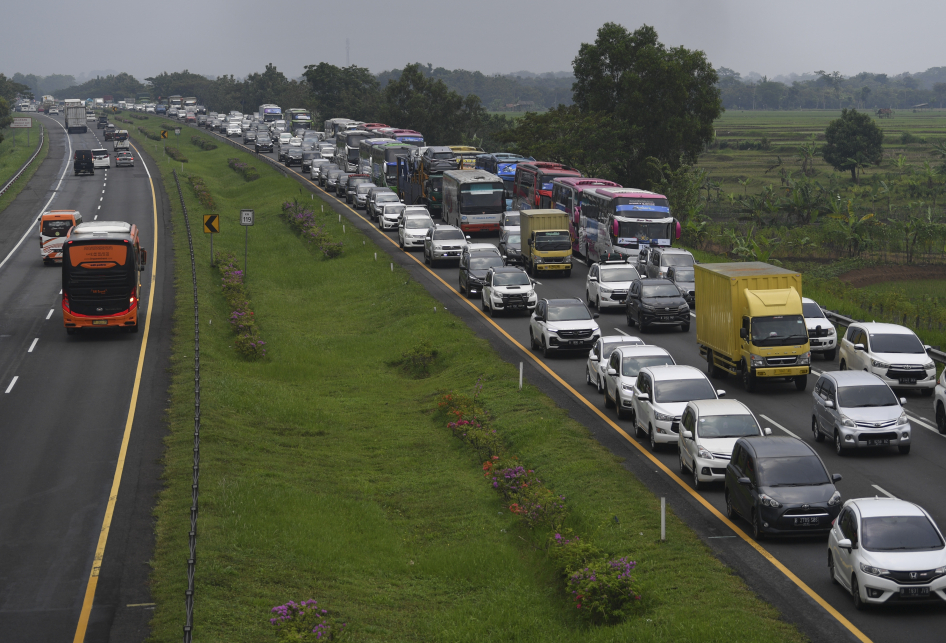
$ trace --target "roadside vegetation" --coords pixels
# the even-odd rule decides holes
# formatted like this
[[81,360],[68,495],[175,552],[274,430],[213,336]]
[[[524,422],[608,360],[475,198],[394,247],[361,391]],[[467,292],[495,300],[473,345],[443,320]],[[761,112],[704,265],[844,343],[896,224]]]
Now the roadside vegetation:
[[[0,140],[0,188],[2,188],[34,153],[43,127],[36,115],[31,115],[33,123],[30,133],[30,145],[27,145],[27,129],[19,129],[15,130],[8,128],[2,131],[2,140]],[[49,145],[49,139],[48,134],[44,140],[42,148],[34,161],[13,185],[0,198],[0,213],[4,210],[25,187],[48,155]],[[14,144],[13,131],[16,139]]]
[[[249,183],[228,167],[228,157],[254,163],[252,156],[225,147],[193,155],[184,172],[200,175],[223,220],[213,248],[240,256],[244,240],[238,210],[254,208],[245,285],[252,298],[256,324],[267,342],[265,358],[248,360],[235,351],[219,272],[210,266],[209,236],[194,230],[201,308],[202,434],[195,640],[275,641],[280,615],[295,611],[303,600],[317,599],[352,641],[615,641],[721,640],[738,630],[747,641],[800,641],[805,639],[720,562],[672,512],[668,515],[667,543],[659,543],[659,501],[579,424],[532,385],[518,391],[518,372],[404,272],[374,258],[380,249],[334,216],[321,214],[321,203],[269,166],[259,166],[260,178]],[[592,540],[599,550],[635,561],[634,588],[642,597],[630,615],[610,625],[590,625],[563,592],[559,570],[546,549],[545,527],[531,526],[484,479],[483,458],[448,427],[436,404],[451,390],[472,397],[511,451],[541,474],[542,483],[567,499],[568,515],[561,527]],[[183,622],[193,423],[192,321],[188,289],[178,289],[163,490],[155,510],[157,543],[152,563],[153,641],[179,641]],[[308,204],[324,233],[343,244],[340,257],[314,251],[281,214],[283,203]],[[187,242],[176,194],[170,194],[175,255],[187,257]],[[171,167],[154,144],[134,133],[135,143],[158,160],[165,186],[173,186]],[[184,191],[193,226],[203,209],[191,190]],[[188,261],[178,261],[174,272],[179,283],[190,279]],[[164,118],[146,124],[157,131]]]

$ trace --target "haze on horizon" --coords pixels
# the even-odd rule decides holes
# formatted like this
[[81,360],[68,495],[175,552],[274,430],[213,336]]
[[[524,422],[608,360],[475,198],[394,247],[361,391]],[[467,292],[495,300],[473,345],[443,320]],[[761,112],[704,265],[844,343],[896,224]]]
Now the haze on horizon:
[[[909,4],[907,14],[897,13],[896,3],[867,0],[856,5],[807,1],[791,3],[751,0],[665,0],[661,2],[600,0],[528,2],[485,0],[475,3],[445,3],[432,10],[429,1],[350,0],[343,4],[298,0],[288,0],[278,5],[236,0],[225,3],[170,0],[157,4],[132,3],[120,6],[98,2],[79,6],[59,0],[51,0],[39,12],[34,4],[15,4],[4,9],[5,34],[0,41],[0,73],[70,74],[80,78],[95,69],[126,71],[141,80],[162,72],[188,71],[213,76],[262,72],[268,62],[292,78],[302,74],[305,65],[323,62],[346,66],[346,37],[350,43],[349,62],[377,73],[413,62],[493,74],[527,70],[535,72],[568,71],[582,42],[593,42],[598,28],[607,21],[617,22],[632,30],[645,23],[655,27],[663,44],[704,50],[714,67],[728,67],[746,76],[752,72],[774,76],[836,70],[847,76],[864,71],[893,75],[946,65],[941,40],[946,2],[919,0]],[[277,6],[286,18],[273,17]]]

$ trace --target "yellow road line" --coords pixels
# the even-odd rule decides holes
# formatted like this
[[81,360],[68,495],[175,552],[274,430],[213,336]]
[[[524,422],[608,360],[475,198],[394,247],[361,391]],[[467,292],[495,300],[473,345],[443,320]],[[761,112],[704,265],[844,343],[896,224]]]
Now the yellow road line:
[[[566,382],[548,366],[509,334],[469,299],[462,295],[411,253],[403,252],[454,293],[532,360],[609,425],[613,429],[723,523],[759,553],[863,643],[872,643],[870,639],[775,557],[731,521],[704,498],[628,434],[597,407]],[[374,223],[344,203],[339,203],[348,210],[374,227]],[[383,238],[400,249],[396,242],[381,231]],[[326,193],[316,186],[321,192]]]
[[[117,463],[105,513],[81,610],[73,643],[83,643],[87,629],[105,549],[117,498],[134,419],[150,328],[155,290],[158,242],[158,223],[156,199],[153,180],[148,172],[152,195],[154,234],[153,250],[151,254],[152,270],[148,306],[134,384]],[[132,144],[141,159],[142,155]]]

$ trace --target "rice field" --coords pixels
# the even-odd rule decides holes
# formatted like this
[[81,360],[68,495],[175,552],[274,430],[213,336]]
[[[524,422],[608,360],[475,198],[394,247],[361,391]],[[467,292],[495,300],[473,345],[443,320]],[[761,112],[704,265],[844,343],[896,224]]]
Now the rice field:
[[864,289],[878,292],[895,292],[899,291],[911,299],[918,299],[928,296],[940,298],[946,300],[946,280],[912,280],[910,281],[894,281],[875,284],[869,286],[865,286]]

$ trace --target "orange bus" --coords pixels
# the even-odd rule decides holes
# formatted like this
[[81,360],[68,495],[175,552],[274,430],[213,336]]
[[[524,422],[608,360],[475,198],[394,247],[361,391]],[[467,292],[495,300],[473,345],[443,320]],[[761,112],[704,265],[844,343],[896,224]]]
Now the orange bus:
[[52,210],[42,213],[39,224],[41,255],[44,265],[51,265],[62,261],[62,247],[70,229],[74,226],[83,222],[79,210]]
[[147,252],[140,247],[139,232],[135,225],[118,221],[97,221],[79,224],[71,229],[63,246],[62,271],[62,306],[64,323],[67,333],[71,335],[84,328],[123,328],[129,332],[138,332],[138,314],[141,285],[139,275],[146,263]]

